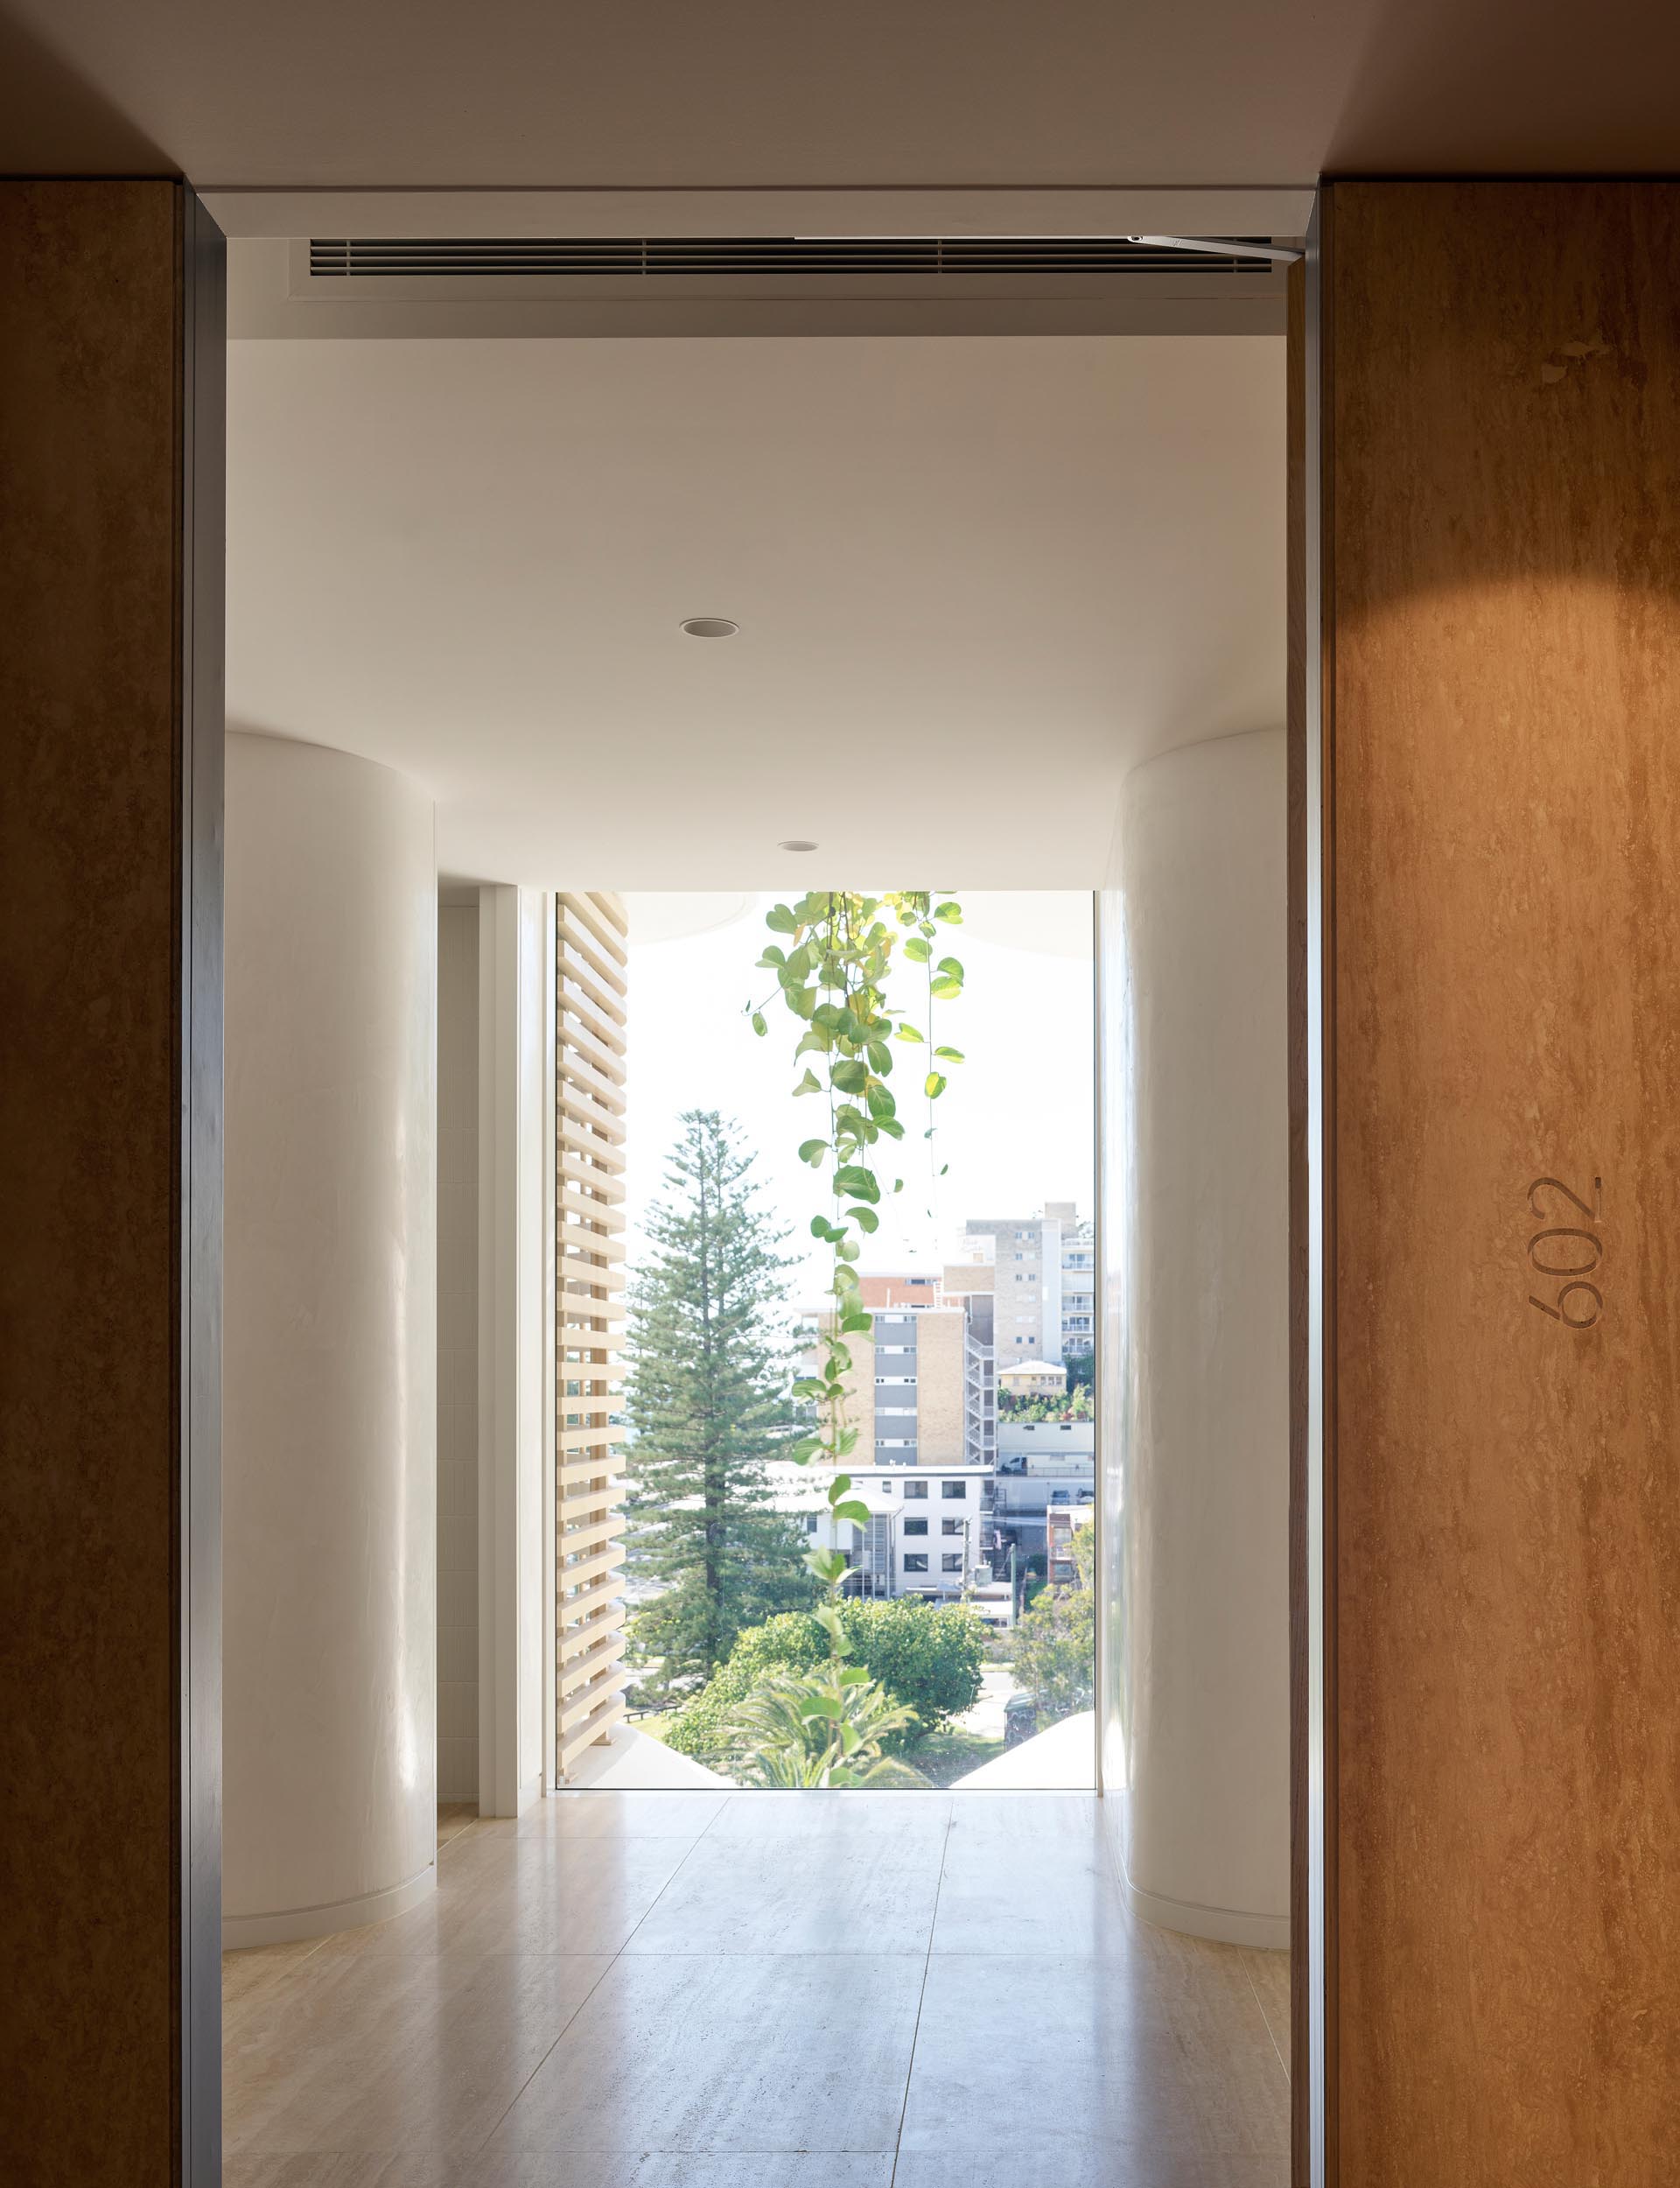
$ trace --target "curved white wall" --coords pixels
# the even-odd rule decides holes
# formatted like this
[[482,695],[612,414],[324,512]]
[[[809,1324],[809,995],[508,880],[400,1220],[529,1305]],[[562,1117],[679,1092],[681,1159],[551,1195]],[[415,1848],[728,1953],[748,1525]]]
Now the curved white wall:
[[224,1912],[229,1946],[284,1941],[384,1918],[418,1900],[435,1883],[436,906],[432,805],[422,789],[391,770],[322,747],[235,733],[228,739],[226,938],[227,1021],[224,1507]]
[[1123,1765],[1123,1863],[1137,1911],[1165,1925],[1248,1945],[1287,1946],[1289,1901],[1287,1588],[1288,1422],[1285,745],[1279,729],[1181,748],[1137,770],[1124,785],[1118,846],[1125,968],[1124,1203],[1106,1244],[1124,1257],[1124,1334],[1114,1394],[1120,1407],[1116,1736],[1109,1750]]

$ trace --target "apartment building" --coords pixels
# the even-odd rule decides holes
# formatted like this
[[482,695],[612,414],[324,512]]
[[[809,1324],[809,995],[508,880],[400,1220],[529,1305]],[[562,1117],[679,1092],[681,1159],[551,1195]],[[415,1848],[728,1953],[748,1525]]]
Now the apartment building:
[[989,1469],[962,1465],[911,1472],[892,1464],[853,1473],[853,1494],[869,1507],[870,1525],[832,1521],[816,1483],[795,1467],[777,1469],[774,1485],[776,1507],[794,1516],[813,1544],[845,1552],[858,1576],[854,1592],[871,1598],[918,1594],[950,1601],[992,1578],[983,1548],[990,1521],[991,1479]]
[[1074,1203],[1046,1203],[1046,1215],[1057,1217],[1061,1225],[1060,1254],[1060,1307],[1063,1357],[1094,1350],[1096,1318],[1095,1225],[1091,1218],[1079,1218]]
[[1063,1356],[1063,1228],[1074,1221],[1074,1203],[1051,1203],[1033,1216],[971,1219],[965,1225],[964,1245],[990,1252],[995,1310],[995,1343],[998,1357],[1060,1362]]
[[941,1280],[932,1273],[902,1271],[873,1273],[860,1277],[859,1294],[862,1304],[872,1311],[889,1307],[928,1305],[936,1303]]
[[865,1277],[861,1287],[864,1302],[873,1310],[873,1330],[851,1341],[851,1367],[847,1378],[850,1421],[858,1428],[858,1462],[898,1467],[990,1462],[996,1400],[990,1379],[990,1301],[982,1296],[944,1298],[937,1277]]
[[997,1448],[997,1406],[990,1258],[978,1255],[935,1274],[906,1271],[873,1273],[861,1277],[860,1296],[873,1315],[872,1332],[851,1340],[852,1365],[847,1378],[850,1421],[859,1430],[856,1459],[848,1469],[872,1514],[870,1527],[831,1526],[815,1483],[797,1468],[777,1469],[777,1506],[797,1515],[813,1539],[845,1551],[859,1572],[858,1592],[886,1596],[916,1592],[948,1598],[991,1578],[980,1554],[984,1527],[990,1525],[991,1479]]

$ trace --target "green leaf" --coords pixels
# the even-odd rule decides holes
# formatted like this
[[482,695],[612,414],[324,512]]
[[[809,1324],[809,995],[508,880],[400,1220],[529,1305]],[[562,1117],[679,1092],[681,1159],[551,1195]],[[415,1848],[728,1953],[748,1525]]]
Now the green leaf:
[[901,1021],[896,1031],[895,1038],[907,1043],[921,1043],[924,1040],[923,1034],[916,1028],[906,1021]]
[[890,1074],[892,1062],[891,1051],[884,1041],[872,1041],[867,1044],[866,1054],[870,1068],[878,1076],[885,1076]]
[[920,963],[926,963],[930,959],[930,944],[920,936],[911,936],[903,943],[904,954],[908,959]]
[[947,901],[935,907],[934,915],[936,920],[953,924],[962,923],[962,916],[960,906],[956,901]]
[[836,1438],[834,1447],[837,1456],[847,1456],[856,1447],[859,1438],[859,1430],[853,1426],[841,1431]]
[[962,993],[962,985],[960,980],[951,978],[942,978],[934,983],[931,992],[935,999],[951,999]]
[[901,1193],[904,1189],[904,1181],[901,1177],[894,1180],[893,1190],[895,1194]]
[[830,1035],[813,1027],[802,1035],[794,1050],[795,1060],[799,1055],[810,1052],[828,1053],[831,1046]]
[[883,1119],[878,1121],[878,1131],[894,1140],[902,1140],[904,1136],[904,1126],[895,1119]]
[[937,970],[959,981],[964,978],[962,964],[953,957],[947,957],[939,961]]
[[964,1053],[953,1047],[942,1045],[935,1048],[934,1053],[938,1057],[955,1062],[965,1061]]
[[791,1011],[804,1019],[810,1019],[816,1006],[816,990],[813,988],[783,988],[784,999]]
[[850,1521],[859,1525],[867,1525],[872,1517],[868,1506],[858,1500],[849,1499],[831,1507],[834,1518]]
[[861,1166],[845,1165],[836,1173],[835,1188],[836,1195],[848,1195],[863,1201],[872,1203],[878,1202],[879,1197],[878,1184],[872,1172]]
[[942,1177],[948,1173],[949,1166],[948,1162],[942,1166],[939,1174]]
[[871,1084],[866,1090],[867,1105],[873,1119],[878,1120],[893,1117],[896,1112],[896,1104],[893,1097],[886,1089],[877,1084]]
[[844,1059],[834,1064],[830,1070],[830,1082],[836,1087],[846,1092],[859,1093],[864,1091],[868,1083],[868,1072],[864,1062],[855,1059]]
[[788,1455],[793,1462],[802,1465],[808,1464],[822,1447],[820,1438],[804,1436],[788,1447]]
[[754,1010],[752,1014],[750,1022],[756,1035],[762,1037],[767,1034],[767,1026],[766,1019],[761,1012]]
[[832,1656],[841,1659],[850,1653],[850,1645],[838,1614],[832,1604],[825,1602],[817,1606],[815,1615],[830,1637]]
[[925,1081],[925,1093],[930,1098],[936,1098],[944,1090],[948,1082],[944,1076],[936,1072],[929,1072]]
[[810,1231],[816,1238],[825,1242],[836,1242],[845,1236],[844,1230],[833,1224],[828,1218],[819,1215],[813,1217],[810,1224]]
[[823,1090],[820,1083],[808,1067],[800,1081],[792,1090],[795,1096],[815,1093],[820,1093]]
[[796,932],[799,923],[791,910],[784,905],[777,904],[766,915],[766,925],[774,931],[791,934]]
[[849,1207],[845,1211],[849,1218],[856,1222],[859,1228],[866,1233],[874,1233],[878,1228],[879,1218],[872,1209],[860,1205]]
[[820,1138],[813,1138],[802,1142],[798,1151],[801,1161],[815,1168],[820,1168],[830,1146],[827,1140]]
[[836,1475],[829,1486],[827,1493],[831,1506],[838,1497],[844,1497],[852,1485],[851,1477],[844,1472]]

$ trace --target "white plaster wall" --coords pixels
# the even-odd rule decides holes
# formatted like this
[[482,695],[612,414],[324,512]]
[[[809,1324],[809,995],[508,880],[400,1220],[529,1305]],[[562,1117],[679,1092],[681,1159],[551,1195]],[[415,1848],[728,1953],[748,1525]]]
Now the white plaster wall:
[[224,1911],[228,1942],[246,1945],[318,1934],[401,1911],[436,1882],[436,890],[431,802],[419,787],[391,770],[321,747],[235,733],[228,747],[224,1609]]
[[480,889],[479,910],[479,1804],[483,1815],[515,1815],[543,1790],[545,1695],[554,1623],[543,1558],[551,1527],[545,1518],[552,1371],[551,1175],[545,1154],[553,1132],[547,1055],[551,953],[545,941],[552,902],[542,894],[497,884]]
[[1105,1199],[1105,1302],[1119,1354],[1110,1361],[1105,1470],[1116,1647],[1109,1662],[1108,1779],[1120,1798],[1122,1862],[1137,1910],[1166,1925],[1251,1945],[1285,1946],[1288,1923],[1287,1446],[1288,1434],[1285,755],[1281,729],[1181,748],[1133,772],[1123,789],[1118,843],[1120,895],[1105,907],[1106,1084],[1116,1092],[1123,1149]]
[[438,917],[438,1799],[476,1806],[479,1799],[479,1518],[478,1452],[479,918],[475,901],[441,905]]

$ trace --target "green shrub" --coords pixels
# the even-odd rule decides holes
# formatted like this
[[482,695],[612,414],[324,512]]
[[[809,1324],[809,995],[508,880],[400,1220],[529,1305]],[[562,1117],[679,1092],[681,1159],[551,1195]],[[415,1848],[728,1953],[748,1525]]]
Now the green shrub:
[[1095,1673],[1095,1596],[1089,1587],[1057,1593],[1045,1592],[1018,1623],[1013,1637],[1013,1673],[1018,1683],[1038,1705],[1039,1729],[1094,1706]]
[[884,1752],[886,1740],[914,1726],[914,1713],[895,1701],[864,1669],[836,1655],[821,1666],[802,1673],[771,1673],[746,1701],[738,1705],[731,1736],[742,1757],[736,1766],[738,1782],[782,1789],[811,1787],[838,1790],[871,1785],[906,1767]]
[[[846,1601],[839,1609],[850,1659],[901,1704],[915,1711],[916,1722],[886,1736],[884,1751],[898,1755],[974,1705],[979,1695],[987,1629],[976,1614],[961,1606],[933,1607],[917,1596],[889,1602]],[[815,1615],[790,1611],[741,1632],[728,1659],[702,1690],[673,1717],[662,1734],[667,1745],[705,1762],[724,1757],[731,1745],[728,1729],[741,1704],[774,1673],[808,1671],[828,1659],[829,1639]]]

